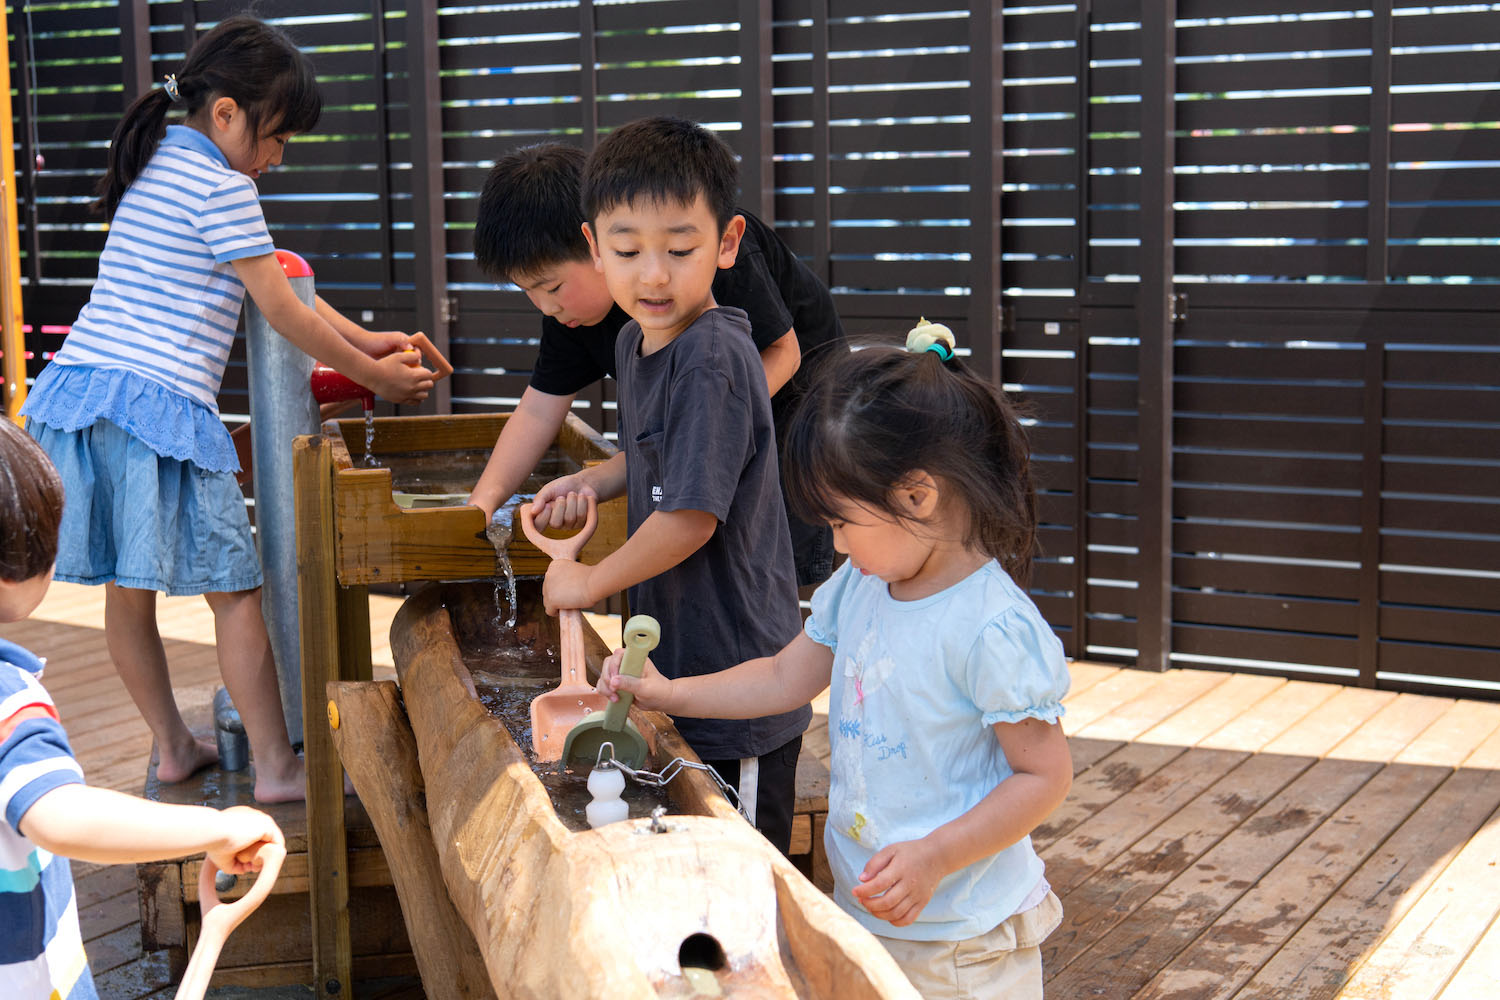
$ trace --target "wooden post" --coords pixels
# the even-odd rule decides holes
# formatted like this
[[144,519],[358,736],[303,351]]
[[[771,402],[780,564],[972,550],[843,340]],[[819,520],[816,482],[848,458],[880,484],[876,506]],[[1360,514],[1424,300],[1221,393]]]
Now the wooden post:
[[969,104],[970,121],[970,292],[967,319],[971,358],[976,370],[998,385],[1002,383],[1001,264],[1001,200],[1003,176],[1003,68],[1004,6],[984,0],[972,0],[970,7],[970,46],[971,50]]
[[[444,357],[450,356],[450,322],[447,275],[438,13],[437,0],[420,0],[407,8],[408,103],[410,110],[410,139],[415,287],[418,323]],[[451,413],[451,378],[437,382],[420,408],[424,413]]]
[[741,203],[769,224],[774,224],[774,138],[772,10],[771,0],[739,0],[740,110],[742,125],[738,141],[740,157]]
[[[339,597],[335,573],[335,530],[332,505],[332,469],[329,446],[323,437],[300,436],[293,441],[305,758],[307,777],[307,837],[314,987],[319,1000],[344,1000],[352,991],[352,954],[348,906],[349,901],[342,768],[324,715],[327,682],[340,679],[345,640],[340,639],[340,625],[347,625],[355,614]],[[368,643],[368,609],[366,605],[364,639]]]
[[426,811],[425,787],[418,763],[416,741],[399,700],[398,687],[392,682],[343,682],[327,684],[328,718],[334,742],[378,834],[386,856],[426,995],[432,1000],[465,1000],[496,997],[477,945],[446,891]]
[[[0,339],[3,349],[3,386],[6,415],[17,421],[19,410],[27,395],[24,331],[20,282],[18,219],[9,65],[9,58],[0,61]],[[6,21],[4,8],[0,8],[0,37],[5,37]]]
[[1175,106],[1175,32],[1176,0],[1142,6],[1142,46],[1152,57],[1143,60],[1141,74],[1140,279],[1137,315],[1139,338],[1138,416],[1139,420],[1137,666],[1160,671],[1170,668],[1172,615],[1173,337]]

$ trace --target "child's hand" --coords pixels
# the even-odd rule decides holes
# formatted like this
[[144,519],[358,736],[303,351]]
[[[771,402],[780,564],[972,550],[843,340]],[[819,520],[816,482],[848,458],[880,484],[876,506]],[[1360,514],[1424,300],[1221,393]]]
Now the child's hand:
[[579,609],[593,606],[597,601],[591,596],[589,585],[591,566],[567,559],[553,559],[544,577],[543,596],[546,614],[555,615],[562,609]]
[[409,350],[414,346],[409,335],[401,331],[364,331],[355,346],[372,357],[380,358],[392,353]]
[[634,695],[636,704],[647,710],[665,710],[672,697],[673,681],[660,673],[649,658],[645,660],[642,676],[638,678],[622,675],[618,672],[625,653],[623,648],[614,651],[602,664],[596,690],[607,697],[610,702],[618,701],[618,692],[628,692]]
[[255,857],[262,845],[269,842],[285,847],[283,833],[272,818],[259,810],[243,806],[236,806],[224,810],[218,814],[222,828],[219,843],[206,849],[206,855],[221,871],[236,875],[259,869],[260,865]]
[[884,847],[871,858],[860,875],[860,883],[851,888],[852,894],[871,914],[896,926],[910,925],[927,905],[944,873],[939,863],[935,848],[925,839],[902,842]]
[[540,529],[576,530],[582,527],[586,520],[588,511],[588,497],[599,499],[596,490],[584,480],[581,474],[577,473],[548,482],[536,495],[532,502],[534,523]]
[[376,394],[393,403],[416,403],[426,398],[434,382],[434,373],[420,366],[421,359],[419,353],[402,351],[389,354],[375,362],[379,375],[369,386]]

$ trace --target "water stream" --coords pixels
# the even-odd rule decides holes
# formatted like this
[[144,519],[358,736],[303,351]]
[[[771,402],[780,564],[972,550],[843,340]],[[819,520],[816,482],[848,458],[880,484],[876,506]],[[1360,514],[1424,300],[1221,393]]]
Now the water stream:
[[379,463],[373,452],[373,448],[375,433],[375,417],[373,405],[364,409],[365,437],[365,453],[364,464],[369,467],[377,467]]
[[494,547],[496,555],[496,569],[494,587],[494,599],[497,622],[503,612],[501,601],[501,580],[504,579],[506,598],[510,613],[503,626],[507,629],[515,628],[518,613],[516,580],[508,553],[508,547],[513,537],[515,513],[519,506],[530,501],[535,494],[517,494],[504,503],[497,511],[486,527],[486,536]]

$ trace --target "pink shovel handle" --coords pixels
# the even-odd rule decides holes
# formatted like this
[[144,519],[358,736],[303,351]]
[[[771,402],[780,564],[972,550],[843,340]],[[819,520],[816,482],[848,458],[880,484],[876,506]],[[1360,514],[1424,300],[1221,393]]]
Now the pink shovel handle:
[[200,871],[198,893],[201,912],[201,932],[178,991],[176,1000],[201,1000],[208,986],[220,952],[229,934],[260,905],[272,889],[285,857],[285,849],[278,844],[265,843],[257,853],[261,866],[258,877],[242,898],[232,903],[221,903],[214,882],[219,870],[206,856]]
[[519,509],[523,531],[529,541],[539,550],[553,559],[576,561],[583,548],[595,530],[597,523],[597,497],[586,494],[587,510],[585,522],[576,534],[562,539],[549,538],[535,525],[533,503],[523,504]]

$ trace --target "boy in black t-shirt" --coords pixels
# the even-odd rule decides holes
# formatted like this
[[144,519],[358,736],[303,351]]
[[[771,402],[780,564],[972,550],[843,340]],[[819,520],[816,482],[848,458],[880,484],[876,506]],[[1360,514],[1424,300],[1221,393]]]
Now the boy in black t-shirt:
[[[586,155],[575,147],[549,142],[512,151],[496,162],[481,193],[475,232],[475,257],[483,271],[518,285],[544,315],[539,352],[528,387],[507,423],[469,500],[490,515],[519,488],[554,439],[577,393],[605,376],[616,376],[615,341],[629,317],[611,298],[583,237],[578,185]],[[808,375],[800,361],[818,348],[843,349],[846,339],[828,290],[761,219],[739,209],[745,229],[734,264],[717,271],[712,285],[716,301],[747,312],[750,336],[761,357],[777,428],[782,427]],[[810,525],[788,516],[799,587],[820,583],[830,575],[834,553],[827,525]]]
[[[587,607],[628,586],[632,611],[655,615],[663,625],[663,639],[652,659],[668,677],[710,674],[731,663],[775,654],[800,628],[790,540],[780,491],[776,442],[767,383],[743,310],[716,304],[714,277],[735,262],[746,225],[732,203],[737,169],[733,153],[712,132],[682,119],[650,118],[624,125],[603,139],[586,165],[582,186],[585,234],[610,295],[630,317],[615,342],[621,452],[609,461],[548,483],[536,496],[537,524],[563,528],[580,522],[590,493],[602,500],[627,495],[629,537],[622,547],[594,566],[557,559],[548,568],[543,592],[547,610]],[[797,755],[811,711],[805,706],[791,712],[751,720],[675,719],[677,728],[702,759],[735,786],[756,827],[784,852],[789,850]]]

